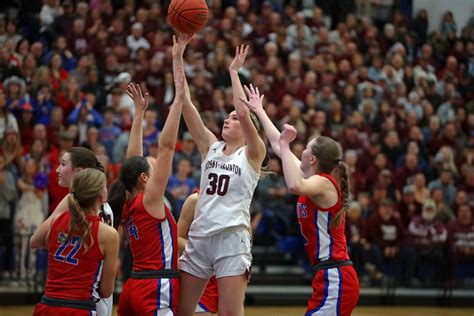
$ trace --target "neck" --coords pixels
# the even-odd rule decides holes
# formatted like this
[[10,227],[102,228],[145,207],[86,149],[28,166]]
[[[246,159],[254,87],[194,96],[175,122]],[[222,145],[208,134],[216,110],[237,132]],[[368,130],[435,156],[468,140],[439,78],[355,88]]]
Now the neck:
[[225,154],[231,154],[233,153],[240,148],[246,145],[245,144],[245,143],[240,142],[238,143],[232,143],[226,142],[226,144],[223,151],[224,151]]
[[135,198],[141,191],[141,190],[134,188],[136,189],[134,189],[130,192],[128,192],[129,196],[129,200],[131,200],[135,199]]

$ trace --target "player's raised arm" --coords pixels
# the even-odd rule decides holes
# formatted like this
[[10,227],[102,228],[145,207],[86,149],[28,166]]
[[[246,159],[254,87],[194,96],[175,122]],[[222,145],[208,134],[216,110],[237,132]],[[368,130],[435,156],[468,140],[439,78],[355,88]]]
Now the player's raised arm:
[[245,98],[245,94],[241,84],[238,72],[244,63],[249,50],[249,46],[242,45],[236,48],[235,56],[229,67],[229,71],[232,83],[233,99],[234,105],[239,121],[241,125],[245,140],[247,144],[247,152],[250,162],[258,172],[265,157],[266,151],[265,145],[259,135],[257,129],[250,116],[250,112],[240,98]]
[[[242,97],[240,99],[257,117],[262,125],[265,133],[275,154],[281,158],[281,154],[279,141],[280,137],[280,133],[276,127],[268,116],[263,107],[263,98],[264,96],[260,94],[258,87],[254,87],[251,83],[249,87],[245,86],[244,87],[247,94],[248,98]],[[298,165],[302,162],[292,153],[292,158]]]
[[175,74],[175,86],[176,92],[174,100],[169,113],[159,137],[158,151],[157,158],[154,168],[151,172],[149,181],[145,184],[145,191],[143,199],[143,203],[147,211],[157,218],[163,218],[165,215],[163,204],[164,193],[166,189],[169,177],[171,173],[172,162],[177,140],[177,136],[184,96],[184,68],[177,68]]
[[[185,91],[184,102],[182,110],[183,116],[187,127],[193,138],[193,139],[197,146],[202,158],[206,155],[211,144],[218,140],[213,133],[208,130],[204,124],[199,113],[193,104],[191,99],[189,87],[185,77],[184,87]],[[173,59],[173,71],[175,74],[178,68],[184,68],[183,54],[187,45],[192,40],[192,34],[180,34],[177,39],[174,35],[173,38],[173,47],[172,51]]]
[[126,159],[134,156],[143,156],[143,121],[144,115],[148,106],[149,94],[147,93],[143,94],[140,85],[132,83],[128,85],[126,92],[129,96],[134,102],[135,110],[135,116],[134,116],[130,133],[130,138],[126,155]]

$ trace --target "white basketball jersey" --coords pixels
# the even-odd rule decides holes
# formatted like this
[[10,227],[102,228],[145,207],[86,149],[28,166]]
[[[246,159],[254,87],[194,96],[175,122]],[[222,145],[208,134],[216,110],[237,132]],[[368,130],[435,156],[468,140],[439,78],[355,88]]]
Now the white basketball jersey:
[[[110,316],[112,315],[113,305],[113,294],[111,295],[107,298],[100,298],[100,297],[97,292],[95,299],[100,299],[100,300],[96,302],[96,311],[98,316]],[[108,203],[104,203],[102,207],[105,216],[103,216],[102,221],[108,224],[109,225],[113,226],[114,220],[114,215],[112,210],[109,204]],[[100,274],[102,273],[102,269],[101,268]],[[99,279],[100,281],[100,277],[99,275]]]
[[222,152],[225,146],[225,142],[216,142],[211,145],[207,155],[201,165],[200,197],[195,209],[195,217],[190,227],[189,236],[201,237],[214,235],[228,228],[241,226],[246,228],[250,228],[250,216],[249,209],[253,194],[259,179],[259,173],[255,171],[248,161],[245,150],[246,146],[240,148],[231,155],[227,156]]

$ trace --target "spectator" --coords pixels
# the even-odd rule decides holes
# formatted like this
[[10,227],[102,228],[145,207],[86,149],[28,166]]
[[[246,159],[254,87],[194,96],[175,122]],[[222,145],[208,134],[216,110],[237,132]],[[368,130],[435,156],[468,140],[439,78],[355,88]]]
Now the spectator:
[[103,125],[103,120],[102,115],[95,110],[90,100],[84,98],[79,102],[77,103],[75,108],[70,114],[67,120],[69,124],[77,124],[79,129],[79,142],[81,143],[85,141],[87,137],[87,131],[90,126],[95,126],[97,127]]
[[452,270],[457,274],[459,273],[460,265],[465,264],[470,264],[474,263],[474,225],[472,219],[472,212],[470,206],[464,203],[459,209],[458,215],[455,221],[452,222],[448,227],[449,244],[451,249],[452,255],[451,259],[452,261]]
[[452,33],[456,34],[457,32],[457,27],[456,22],[455,22],[453,13],[450,11],[446,11],[443,16],[442,18],[441,25],[441,30],[442,34],[445,38],[451,35],[449,34]]
[[12,248],[13,244],[13,233],[12,229],[13,225],[12,218],[13,220],[13,214],[11,206],[17,195],[17,190],[14,177],[12,173],[5,169],[5,161],[3,155],[0,154],[0,228],[0,244],[5,250],[4,255],[0,257],[4,261],[0,263],[0,267],[2,267],[1,275],[2,281],[9,281],[12,270],[13,256]]
[[50,60],[49,61],[49,65],[51,77],[51,84],[54,91],[57,92],[60,88],[61,83],[67,79],[69,75],[69,73],[63,68],[62,67],[62,59],[60,54],[58,53],[53,53]]
[[201,158],[199,153],[196,147],[196,145],[189,132],[184,132],[182,138],[181,145],[179,149],[175,154],[173,158],[173,168],[176,169],[179,160],[186,159],[190,161],[194,171],[193,175],[197,182],[200,178],[200,168]]
[[0,141],[4,142],[3,141],[4,135],[6,130],[9,130],[17,132],[19,131],[17,121],[14,115],[9,111],[8,110],[6,104],[6,99],[5,94],[1,88],[0,91]]
[[[436,206],[433,200],[427,199],[423,205],[421,215],[414,216],[409,225],[408,230],[416,250],[416,256],[417,276],[426,283],[433,283],[429,280],[434,280],[436,276],[441,276],[440,278],[443,282],[445,278],[445,272],[446,266],[444,246],[447,239],[447,230],[444,224],[436,219]],[[434,272],[433,270],[431,266],[434,266]],[[433,272],[429,273],[430,269]]]
[[150,47],[150,46],[149,42],[143,37],[143,24],[139,22],[137,22],[132,25],[131,32],[132,30],[132,34],[127,37],[127,45],[129,49],[131,52],[131,57],[134,59],[139,48],[145,48],[147,51]]
[[425,202],[430,196],[430,191],[428,188],[427,189],[425,176],[421,173],[417,173],[415,176],[413,186],[414,184],[414,194],[415,200],[419,205],[423,205]]
[[384,199],[377,211],[371,215],[367,221],[366,228],[366,239],[368,243],[369,251],[369,262],[376,266],[377,271],[388,272],[385,268],[386,264],[397,262],[403,271],[397,271],[398,276],[402,278],[405,284],[411,284],[415,266],[412,260],[412,249],[405,244],[406,240],[406,231],[400,219],[394,216],[394,203],[392,200]]
[[116,140],[121,134],[121,129],[114,124],[114,117],[115,113],[112,107],[105,108],[103,113],[104,123],[99,130],[99,140],[105,147],[107,155],[109,159],[113,159],[113,147]]
[[[358,275],[361,276],[362,274],[362,268],[364,267],[365,249],[364,247],[366,243],[364,236],[364,226],[363,220],[361,216],[361,207],[359,203],[354,201],[349,204],[345,226],[345,231],[348,247],[349,255],[354,264],[354,267]],[[378,277],[380,280],[380,273]]]
[[435,189],[441,189],[443,196],[443,203],[447,205],[452,205],[455,199],[457,191],[456,187],[453,185],[452,172],[448,169],[443,169],[439,178],[430,182],[428,185],[428,189],[431,191]]
[[182,206],[185,200],[197,187],[196,183],[192,176],[192,166],[190,161],[186,159],[182,159],[178,161],[176,172],[172,175],[170,177],[168,185],[168,189],[172,195],[175,201],[176,207],[176,214],[180,214]]
[[398,204],[397,209],[398,207],[398,212],[403,223],[404,227],[408,227],[409,222],[410,223],[414,216],[417,216],[421,214],[421,205],[416,202],[414,194],[414,185],[410,184],[411,185],[405,185],[402,190],[402,195],[401,200]]

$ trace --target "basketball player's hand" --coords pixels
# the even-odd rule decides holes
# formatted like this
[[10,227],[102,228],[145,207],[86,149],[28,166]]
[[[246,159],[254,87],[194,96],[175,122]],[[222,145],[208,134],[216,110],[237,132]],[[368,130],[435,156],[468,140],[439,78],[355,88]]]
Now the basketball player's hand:
[[131,83],[127,86],[126,94],[127,93],[129,97],[133,100],[135,108],[135,112],[140,114],[144,114],[148,106],[149,96],[148,92],[143,95],[141,88],[139,84],[135,84]]
[[260,93],[257,86],[255,89],[251,83],[249,87],[245,86],[244,87],[246,93],[248,97],[248,101],[246,98],[242,97],[239,98],[252,112],[258,114],[256,113],[262,112],[264,111],[263,106],[263,102],[264,95],[260,95]]
[[173,37],[172,58],[182,58],[186,47],[192,39],[193,35],[194,34],[186,34],[182,33],[177,37],[174,34]]
[[247,45],[242,44],[242,45],[236,47],[236,53],[234,58],[229,67],[229,71],[233,71],[237,72],[242,66],[244,63],[249,50],[249,46]]
[[290,143],[295,139],[297,135],[297,131],[293,126],[288,124],[284,124],[283,129],[279,138],[280,144],[283,143],[289,144]]

